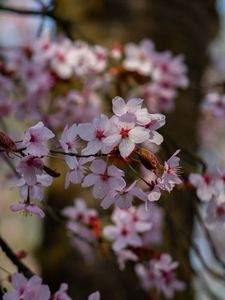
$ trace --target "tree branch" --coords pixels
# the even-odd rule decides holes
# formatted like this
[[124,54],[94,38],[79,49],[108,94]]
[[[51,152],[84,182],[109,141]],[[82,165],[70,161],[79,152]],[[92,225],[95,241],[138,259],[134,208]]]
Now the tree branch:
[[0,246],[2,249],[2,250],[11,261],[13,264],[17,266],[18,271],[23,273],[25,277],[29,278],[33,276],[34,274],[28,267],[21,262],[21,261],[12,250],[4,240],[0,236]]
[[72,38],[71,28],[73,24],[74,23],[70,21],[60,17],[56,16],[54,12],[54,7],[50,6],[44,7],[40,10],[27,9],[17,8],[7,6],[3,5],[0,5],[0,11],[11,13],[19,15],[27,16],[42,17],[48,17],[53,19],[62,29],[69,38]]

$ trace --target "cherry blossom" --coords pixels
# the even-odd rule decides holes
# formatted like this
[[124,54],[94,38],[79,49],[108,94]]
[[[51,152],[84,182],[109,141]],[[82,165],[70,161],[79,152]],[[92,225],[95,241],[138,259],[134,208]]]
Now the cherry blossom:
[[119,208],[124,209],[131,207],[134,197],[136,197],[142,200],[146,200],[146,195],[140,188],[136,187],[136,185],[137,181],[134,181],[129,187],[125,187],[122,189],[115,189],[109,192],[105,197],[101,203],[101,206],[105,209],[109,207],[110,205],[114,204],[119,207]]
[[97,291],[93,293],[88,296],[88,300],[100,300],[100,295],[99,291]]
[[73,74],[74,70],[74,66],[73,47],[72,42],[68,39],[64,38],[61,42],[55,49],[54,54],[51,58],[50,63],[51,69],[61,78],[65,80],[70,78]]
[[[175,186],[181,184],[182,182],[178,174],[179,170],[179,163],[180,159],[176,156],[180,151],[181,150],[177,150],[164,164],[164,169],[163,173],[161,177],[157,177],[156,175],[152,174],[154,179],[152,180],[150,184],[151,186],[151,190],[149,194],[148,195],[148,200],[151,201],[158,201],[160,198],[163,191],[171,192]],[[146,201],[146,205],[148,206],[148,204]]]
[[25,153],[35,156],[44,156],[48,154],[49,152],[48,148],[43,144],[43,143],[47,141],[55,136],[51,130],[44,126],[43,122],[40,122],[26,130],[22,145],[26,148]]
[[125,58],[123,62],[124,68],[130,71],[136,71],[143,75],[147,76],[150,75],[153,67],[154,46],[152,42],[151,41],[146,39],[146,40],[141,41],[139,45],[133,44],[134,43],[129,43],[124,47]]
[[118,117],[115,116],[111,118],[112,125],[110,135],[104,139],[105,144],[109,146],[110,147],[114,147],[118,146],[121,156],[124,158],[128,157],[132,152],[135,148],[135,144],[140,144],[148,140],[149,136],[149,132],[146,128],[139,126],[135,126],[135,122],[121,122]]
[[161,254],[159,258],[149,260],[148,266],[144,266],[144,265],[139,263],[135,266],[135,270],[137,275],[138,276],[142,286],[147,291],[152,288],[156,288],[158,292],[162,292],[167,299],[172,299],[176,290],[179,291],[183,290],[185,288],[185,284],[176,278],[174,271],[177,268],[178,264],[177,262],[173,262],[171,256],[167,254]]
[[65,188],[67,188],[69,186],[70,182],[76,184],[80,184],[82,181],[85,175],[85,171],[86,173],[88,169],[88,166],[85,164],[94,160],[94,157],[84,158],[77,159],[76,157],[69,157],[72,159],[68,160],[66,158],[67,163],[69,163],[70,170],[66,175],[65,184]]
[[112,215],[112,219],[115,225],[111,225],[107,226],[103,229],[103,233],[105,237],[113,241],[114,241],[112,247],[115,252],[119,251],[129,246],[138,247],[142,246],[142,240],[140,234],[151,229],[151,224],[147,221],[148,215],[144,208],[144,206],[140,206],[137,210],[133,207],[128,210],[123,210],[116,208]]
[[96,240],[99,236],[101,230],[97,212],[95,209],[91,209],[87,208],[86,202],[82,199],[74,199],[74,206],[63,208],[62,214],[68,218],[68,221],[66,226],[70,237],[75,248],[79,250],[84,255],[86,259],[90,260],[93,256],[93,244],[96,243]]
[[67,292],[68,288],[68,284],[64,283],[61,283],[59,290],[53,295],[53,300],[72,300],[72,298],[68,296]]
[[202,108],[203,112],[207,112],[211,114],[216,117],[223,118],[225,115],[225,96],[222,94],[217,93],[219,92],[211,92],[206,95],[204,101],[203,99]]
[[43,172],[43,163],[41,159],[37,157],[31,155],[27,155],[21,159],[17,168],[20,174],[24,176],[23,177],[25,181],[27,184],[32,186],[33,185],[37,182],[37,175],[41,175]]
[[113,165],[107,166],[106,162],[100,159],[96,159],[98,160],[93,161],[90,167],[89,168],[92,173],[87,175],[84,179],[83,184],[82,182],[82,187],[88,187],[94,185],[93,192],[94,197],[98,199],[99,198],[100,199],[104,198],[109,191],[117,188],[121,188],[125,187],[126,184],[124,178],[123,180],[124,172]]
[[109,121],[108,117],[102,114],[100,117],[94,119],[92,123],[84,123],[79,125],[78,130],[80,136],[82,140],[88,141],[87,147],[82,150],[82,154],[86,155],[95,154],[101,150],[102,153],[109,153],[112,149],[112,147],[110,147],[104,142],[104,138],[109,135],[109,132],[111,128],[111,124]]
[[42,284],[42,280],[40,277],[36,276],[32,276],[29,280],[25,278],[23,274],[19,273],[14,273],[12,276],[12,285],[14,289],[7,292],[3,295],[3,300],[49,300],[50,298],[50,291],[48,286]]
[[26,213],[24,214],[32,214],[36,215],[41,218],[44,218],[45,214],[43,210],[36,205],[32,203],[26,202],[21,202],[17,204],[12,204],[10,207],[10,209],[14,212],[22,211]]
[[112,108],[115,115],[119,117],[121,121],[125,121],[129,120],[135,122],[137,119],[137,115],[139,111],[140,111],[144,100],[143,99],[135,98],[129,99],[126,104],[123,98],[116,96],[112,101],[113,106]]
[[44,187],[47,187],[51,185],[53,180],[52,177],[46,174],[41,174],[43,175],[37,175],[36,177],[36,181],[34,185],[28,185],[24,179],[25,178],[20,178],[20,179],[16,181],[16,186],[20,187],[20,195],[22,199],[27,200],[28,198],[29,197],[33,199],[41,201],[43,199],[44,193]]
[[219,178],[215,178],[212,174],[206,173],[204,175],[196,174],[192,173],[191,175],[190,173],[189,179],[191,183],[196,189],[197,195],[200,200],[208,202],[214,196],[218,196],[219,193],[223,186],[223,182]]
[[[78,133],[77,126],[78,125],[74,124],[70,127],[67,126],[69,125],[66,125],[59,141],[61,146],[66,153],[77,153],[77,149],[79,146]],[[65,154],[65,160],[69,166],[72,165],[73,165],[74,158],[69,156],[66,156]]]

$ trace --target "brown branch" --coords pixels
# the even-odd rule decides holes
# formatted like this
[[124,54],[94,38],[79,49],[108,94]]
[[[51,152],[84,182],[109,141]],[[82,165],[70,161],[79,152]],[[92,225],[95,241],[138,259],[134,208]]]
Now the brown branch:
[[97,157],[104,157],[108,155],[109,154],[99,154],[95,153],[97,154],[84,155],[71,152],[67,153],[63,151],[54,150],[50,150],[50,153],[53,154],[59,154],[69,156],[81,158]]
[[65,19],[55,15],[54,10],[54,8],[50,7],[45,7],[40,10],[26,9],[10,7],[5,5],[0,5],[0,11],[11,13],[19,15],[27,16],[42,17],[48,17],[53,19],[62,29],[69,38],[72,38],[71,30],[70,28],[72,25],[73,24],[69,21]]
[[46,6],[41,8],[41,10],[26,9],[10,7],[5,5],[0,5],[0,11],[26,16],[43,17],[48,17],[52,19],[59,25],[66,35],[68,37],[73,40],[73,36],[72,32],[73,32],[75,28],[76,30],[81,37],[90,43],[92,43],[92,41],[81,32],[78,26],[74,20],[71,21],[67,19],[60,17],[55,14],[55,10],[53,5]]
[[2,250],[10,260],[13,264],[17,266],[18,271],[23,273],[25,277],[29,278],[33,276],[34,275],[32,271],[24,264],[21,261],[12,250],[4,240],[0,236],[0,246],[2,249]]

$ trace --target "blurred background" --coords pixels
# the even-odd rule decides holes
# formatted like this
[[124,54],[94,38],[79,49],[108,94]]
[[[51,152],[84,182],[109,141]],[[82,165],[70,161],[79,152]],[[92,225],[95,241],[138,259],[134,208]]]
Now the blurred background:
[[[168,49],[177,54],[183,53],[189,68],[190,88],[184,92],[180,92],[176,104],[175,111],[167,115],[167,130],[172,136],[183,147],[199,153],[211,164],[225,165],[225,147],[224,122],[202,116],[199,107],[208,82],[224,80],[225,72],[225,0],[198,0],[194,1],[176,0],[55,0],[53,4],[56,15],[68,21],[68,32],[72,39],[80,39],[106,46],[132,41],[137,42],[146,37],[154,41],[158,50]],[[93,261],[86,262],[78,252],[72,247],[64,229],[49,215],[44,222],[34,217],[20,215],[16,216],[9,211],[9,203],[14,202],[18,197],[17,191],[13,190],[2,174],[1,188],[0,215],[0,233],[16,251],[24,250],[30,254],[24,260],[34,271],[40,274],[53,290],[57,289],[60,282],[66,282],[70,285],[69,293],[75,299],[85,299],[89,292],[99,289],[104,300],[148,299],[138,287],[131,269],[120,272],[114,259],[98,254]],[[183,300],[195,300],[224,299],[225,285],[212,281],[202,270],[197,258],[179,239],[179,223],[191,241],[194,236],[200,244],[206,258],[212,265],[216,264],[207,251],[208,247],[200,229],[196,227],[190,198],[191,192],[185,194],[178,191],[166,204],[166,208],[174,212],[172,217],[174,221],[172,235],[165,222],[163,248],[170,253],[180,262],[179,277],[187,283],[187,289],[182,293],[176,294],[174,299]],[[5,48],[16,47],[41,34],[50,31],[55,35],[63,29],[51,18],[39,16],[20,15],[6,12],[0,10],[0,47]],[[66,194],[63,188],[63,183],[58,179],[46,196],[49,205],[59,209],[70,203],[75,196],[80,196],[83,192],[77,189],[70,189]],[[31,0],[2,1],[0,3],[11,7],[41,10],[42,1]],[[220,231],[212,234],[219,247],[220,251],[224,257],[225,249],[225,233]],[[3,253],[0,253],[1,266],[13,272],[14,268],[5,257]],[[202,276],[216,296],[202,288]],[[7,172],[7,166],[1,165],[1,173]],[[12,132],[19,125],[10,124]],[[191,263],[195,267],[196,273],[192,272]],[[0,271],[2,279],[6,275]],[[48,4],[48,0],[42,2]],[[92,198],[88,202],[93,203]]]

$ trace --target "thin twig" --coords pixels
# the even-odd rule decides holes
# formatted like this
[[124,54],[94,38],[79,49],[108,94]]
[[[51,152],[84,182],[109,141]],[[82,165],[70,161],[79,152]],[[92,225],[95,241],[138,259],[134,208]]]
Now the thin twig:
[[50,150],[50,153],[54,154],[58,154],[65,155],[69,156],[82,158],[97,157],[104,157],[108,155],[109,154],[100,154],[96,153],[96,154],[85,155],[79,154],[72,152],[67,153],[63,151],[54,150]]
[[29,278],[33,276],[34,274],[25,264],[21,262],[21,261],[12,250],[2,237],[0,237],[0,246],[2,249],[2,250],[11,261],[13,264],[17,266],[18,271],[23,273],[25,277]]

